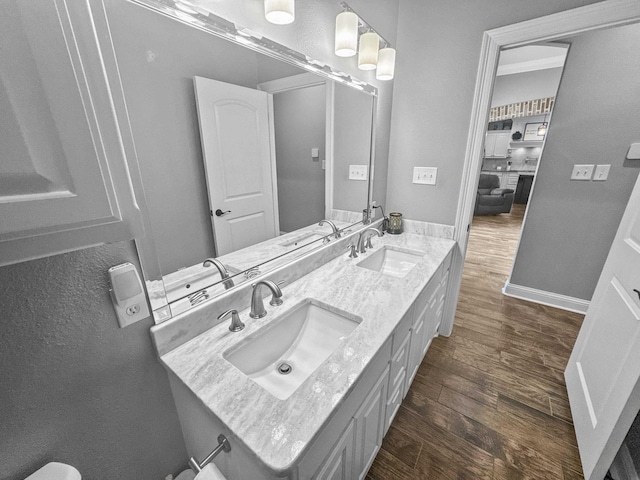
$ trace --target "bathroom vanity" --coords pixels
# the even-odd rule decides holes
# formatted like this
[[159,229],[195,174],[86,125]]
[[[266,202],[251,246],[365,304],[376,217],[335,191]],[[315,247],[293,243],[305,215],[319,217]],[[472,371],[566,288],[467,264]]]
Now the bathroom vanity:
[[[249,317],[250,290],[245,290],[243,300],[218,298],[153,328],[152,333],[163,364],[167,367],[189,454],[202,459],[216,446],[220,432],[230,440],[232,451],[218,457],[215,462],[228,478],[328,478],[337,479],[364,478],[438,328],[441,320],[454,241],[411,233],[373,238],[373,249],[350,259],[347,246],[358,238],[357,231],[267,276],[276,282],[288,269],[309,268],[308,273],[283,287],[283,305],[272,306],[265,302],[268,315],[257,320]],[[187,333],[190,317],[216,318],[232,301],[246,327],[241,332],[230,332],[228,319],[196,335]],[[287,376],[276,372],[283,362],[283,352],[292,369]]]

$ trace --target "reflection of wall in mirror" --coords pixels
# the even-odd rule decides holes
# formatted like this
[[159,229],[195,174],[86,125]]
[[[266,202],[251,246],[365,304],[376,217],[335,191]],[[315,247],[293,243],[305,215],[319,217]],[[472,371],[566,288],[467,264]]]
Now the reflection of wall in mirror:
[[[290,232],[320,221],[325,215],[325,171],[322,167],[322,161],[325,157],[325,127],[326,89],[325,85],[316,85],[282,92],[274,95],[274,107],[276,155],[276,164],[278,175],[278,202],[280,229],[282,233]],[[319,148],[318,158],[311,158],[311,148]]]
[[333,209],[359,212],[365,209],[369,182],[353,180],[349,180],[349,165],[369,165],[371,137],[371,126],[373,102],[371,97],[363,94],[352,88],[336,83],[334,103],[334,190]]
[[[273,75],[283,76],[300,73],[299,69],[271,59],[261,58],[255,53],[135,5],[122,2],[117,8],[109,9],[108,13],[142,175],[161,271],[165,274],[196,263],[214,253],[208,197],[203,165],[192,77],[198,75],[255,89],[258,83],[273,79]],[[140,35],[140,25],[144,25],[144,35]]]

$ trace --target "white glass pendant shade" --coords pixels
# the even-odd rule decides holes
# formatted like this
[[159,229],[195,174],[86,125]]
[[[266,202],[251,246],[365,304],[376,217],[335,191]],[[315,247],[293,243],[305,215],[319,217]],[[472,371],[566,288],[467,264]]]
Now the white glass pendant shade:
[[395,65],[396,49],[388,47],[379,50],[376,77],[379,80],[390,80],[394,78]]
[[360,36],[360,41],[358,57],[358,68],[362,70],[372,70],[376,68],[378,61],[379,35],[374,32],[368,32]]
[[546,135],[547,129],[547,125],[548,124],[544,123],[538,128],[537,133],[538,136],[542,136]]
[[282,25],[292,23],[295,18],[295,10],[294,8],[295,0],[264,0],[265,12],[265,17],[270,23]]
[[355,55],[357,51],[358,37],[358,17],[354,12],[346,11],[339,14],[336,18],[335,43],[335,55],[342,57],[349,57]]

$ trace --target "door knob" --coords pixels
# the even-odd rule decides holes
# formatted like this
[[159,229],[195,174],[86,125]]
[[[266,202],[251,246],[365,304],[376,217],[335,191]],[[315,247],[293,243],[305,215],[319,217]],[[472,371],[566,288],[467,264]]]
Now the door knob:
[[219,217],[224,215],[224,214],[232,212],[230,210],[226,211],[222,211],[221,209],[217,209],[215,212],[215,215]]

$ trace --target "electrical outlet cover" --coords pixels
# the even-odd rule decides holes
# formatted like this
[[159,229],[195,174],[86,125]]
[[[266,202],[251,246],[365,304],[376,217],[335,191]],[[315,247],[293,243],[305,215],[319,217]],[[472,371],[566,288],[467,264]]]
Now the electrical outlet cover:
[[367,165],[349,165],[349,180],[366,181],[367,179],[367,172],[368,168]]

